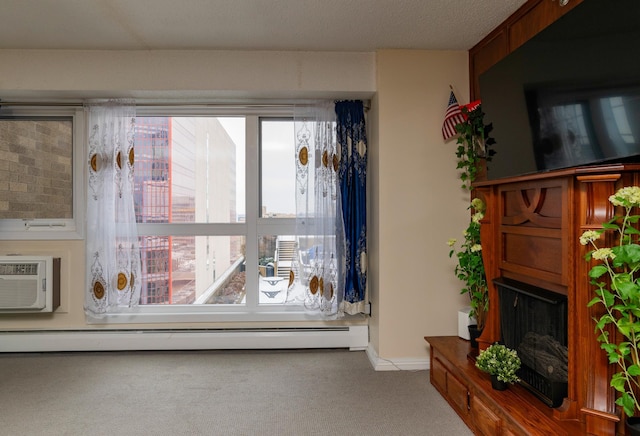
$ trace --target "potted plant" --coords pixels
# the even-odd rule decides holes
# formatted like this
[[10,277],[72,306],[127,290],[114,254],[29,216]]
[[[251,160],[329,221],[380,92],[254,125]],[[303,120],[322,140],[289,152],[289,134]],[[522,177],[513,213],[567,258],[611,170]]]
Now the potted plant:
[[484,166],[483,161],[490,162],[496,151],[490,148],[495,143],[495,139],[489,135],[493,128],[492,123],[484,124],[484,114],[480,103],[477,102],[461,107],[461,111],[464,118],[464,121],[456,125],[456,132],[458,133],[456,155],[458,159],[457,168],[462,170],[460,177],[463,183],[462,187],[471,191],[471,184],[476,180],[478,173]]
[[[455,249],[456,239],[450,239],[447,244],[451,247],[449,258],[455,253],[458,261],[455,271],[456,276],[465,283],[460,293],[469,295],[471,310],[469,314],[470,318],[475,318],[476,324],[469,327],[471,343],[474,348],[478,346],[475,340],[480,334],[484,327],[489,307],[489,297],[482,255],[480,237],[480,220],[484,217],[485,205],[481,199],[475,198],[470,202],[471,218],[468,228],[463,232],[464,238],[459,249]],[[472,190],[472,184],[476,179],[479,171],[483,166],[483,160],[490,161],[495,152],[489,147],[496,142],[489,135],[493,125],[484,123],[484,116],[480,102],[473,102],[468,105],[460,107],[464,120],[455,126],[458,135],[456,155],[458,159],[457,168],[461,170],[460,178],[464,189]]]
[[501,344],[495,343],[479,353],[476,359],[476,367],[485,372],[491,375],[492,387],[497,390],[504,390],[511,384],[518,382],[519,378],[515,373],[520,369],[521,361],[517,354],[517,352]]
[[484,327],[489,307],[489,296],[482,254],[482,247],[480,241],[480,222],[484,216],[485,206],[484,202],[478,198],[474,198],[471,202],[469,208],[473,212],[469,225],[463,233],[464,239],[457,250],[456,245],[457,241],[454,237],[447,242],[450,247],[449,257],[456,256],[458,263],[455,268],[455,275],[465,284],[460,292],[469,296],[471,309],[470,316],[475,318],[477,331],[481,332]]
[[[596,261],[589,272],[590,283],[594,288],[596,296],[588,303],[589,308],[598,304],[605,309],[601,317],[593,319],[596,324],[595,329],[600,346],[607,353],[609,362],[617,367],[617,372],[611,376],[610,385],[619,393],[616,403],[623,409],[631,424],[631,417],[639,415],[640,407],[637,396],[640,383],[640,247],[638,240],[640,233],[637,226],[640,219],[639,215],[632,215],[632,211],[640,205],[640,186],[620,188],[615,194],[609,197],[609,201],[623,212],[602,225],[602,229],[585,231],[580,238],[580,244],[593,248],[585,256],[587,261]],[[607,231],[615,236],[608,239],[614,242],[610,247],[597,245]]]

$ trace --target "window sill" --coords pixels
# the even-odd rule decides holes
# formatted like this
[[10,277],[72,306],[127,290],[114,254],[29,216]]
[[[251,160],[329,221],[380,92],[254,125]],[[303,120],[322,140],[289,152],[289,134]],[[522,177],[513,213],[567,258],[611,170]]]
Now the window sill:
[[181,323],[190,324],[194,323],[269,322],[275,323],[282,322],[316,322],[339,321],[347,325],[367,323],[367,316],[362,314],[352,315],[346,315],[341,318],[329,318],[319,313],[312,313],[305,311],[299,307],[284,308],[280,306],[276,308],[260,308],[260,311],[253,311],[243,307],[233,308],[224,307],[228,310],[213,310],[208,307],[195,307],[191,305],[177,305],[169,307],[141,307],[124,310],[118,313],[111,313],[99,318],[87,314],[87,323],[91,325],[134,324],[154,324]]

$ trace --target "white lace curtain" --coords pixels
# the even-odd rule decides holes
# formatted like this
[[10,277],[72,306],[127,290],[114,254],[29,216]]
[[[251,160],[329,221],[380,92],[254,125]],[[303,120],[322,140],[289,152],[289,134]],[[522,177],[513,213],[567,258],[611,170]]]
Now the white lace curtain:
[[345,242],[337,172],[338,168],[339,158],[336,148],[336,119],[334,101],[317,103],[312,106],[297,107],[295,112],[296,168],[296,228],[297,256],[294,260],[290,285],[303,290],[304,305],[308,310],[321,312],[330,316],[339,315],[344,294]]
[[87,228],[87,285],[85,300],[85,313],[99,317],[120,307],[137,305],[140,297],[140,255],[134,207],[133,186],[135,106],[131,101],[111,101],[105,102],[90,102],[85,106],[88,114],[87,133],[88,151]]

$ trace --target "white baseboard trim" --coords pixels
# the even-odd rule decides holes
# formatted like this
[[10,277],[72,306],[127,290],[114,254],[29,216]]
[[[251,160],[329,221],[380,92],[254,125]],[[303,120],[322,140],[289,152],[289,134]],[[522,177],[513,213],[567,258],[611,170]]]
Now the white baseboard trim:
[[368,345],[368,325],[331,328],[252,329],[162,330],[74,331],[10,331],[0,332],[0,352],[45,352],[68,351],[125,351],[148,350],[183,350],[266,349],[340,348],[348,348],[352,350],[366,350]]
[[379,357],[370,343],[366,350],[367,355],[375,371],[390,371],[407,370],[411,371],[422,370],[426,370],[430,369],[430,365],[429,358],[397,358],[392,360]]

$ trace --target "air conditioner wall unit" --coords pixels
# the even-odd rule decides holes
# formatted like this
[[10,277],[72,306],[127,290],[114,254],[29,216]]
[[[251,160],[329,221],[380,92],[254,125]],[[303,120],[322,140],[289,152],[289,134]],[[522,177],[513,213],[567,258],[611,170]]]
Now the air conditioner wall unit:
[[0,314],[7,313],[29,313],[52,312],[60,305],[60,258],[55,258],[51,256],[0,256]]

